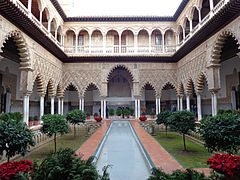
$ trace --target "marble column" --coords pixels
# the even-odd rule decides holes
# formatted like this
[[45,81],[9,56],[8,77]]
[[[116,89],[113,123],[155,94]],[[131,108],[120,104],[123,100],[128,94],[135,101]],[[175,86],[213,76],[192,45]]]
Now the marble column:
[[103,102],[103,119],[106,119],[106,99],[104,99]]
[[136,97],[135,100],[135,119],[138,119],[138,112],[137,111],[138,107],[137,102],[138,104]]
[[184,110],[183,109],[183,97],[181,95],[179,101],[180,107],[180,111]]
[[25,94],[27,95],[24,95],[23,100],[23,120],[28,126],[29,122],[29,94]]
[[149,53],[151,53],[151,35],[149,35]]
[[161,110],[161,100],[159,96],[158,98],[158,111],[160,114]]
[[78,51],[78,37],[75,33],[75,52],[77,55]]
[[79,110],[82,110],[82,98],[79,98]]
[[137,103],[138,109],[137,107],[138,111],[137,109],[138,114],[138,118],[139,118],[141,114],[140,105],[140,98],[139,100],[138,98]]
[[190,111],[190,96],[188,94],[186,97],[187,111]]
[[177,111],[181,110],[180,109],[180,98],[181,97],[177,96]]
[[211,101],[212,105],[212,116],[216,116],[217,114],[217,91],[211,91],[211,97],[212,103]]
[[62,98],[58,97],[58,114],[61,115],[61,99]]
[[201,101],[201,97],[200,93],[197,93],[197,108],[198,120],[199,122],[202,118],[202,112]]
[[32,0],[28,0],[28,10],[31,14],[32,4]]
[[134,53],[138,53],[138,34],[134,34]]
[[51,113],[53,116],[54,112],[54,97],[51,97]]
[[104,103],[102,98],[101,101],[101,115],[99,115],[103,118],[104,114],[103,110],[104,112],[103,108],[104,109],[103,105]]
[[83,113],[84,111],[84,98],[82,98],[82,109],[81,109]]
[[61,98],[61,115],[65,114],[64,113],[64,98]]
[[44,96],[40,96],[40,119],[42,119],[42,117],[44,114]]
[[158,104],[158,98],[156,96],[156,115],[160,114],[159,113],[159,112],[158,109],[159,111]]
[[165,53],[165,37],[164,39],[165,35],[166,34],[163,34],[162,39],[162,52]]

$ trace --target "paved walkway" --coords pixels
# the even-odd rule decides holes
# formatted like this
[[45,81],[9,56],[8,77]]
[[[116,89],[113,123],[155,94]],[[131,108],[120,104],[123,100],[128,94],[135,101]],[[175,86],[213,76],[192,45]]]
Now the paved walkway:
[[183,169],[183,168],[167,151],[150,135],[141,127],[138,121],[130,121],[139,139],[148,153],[156,167],[157,167],[161,168],[164,172],[169,173],[170,173],[178,169]]
[[88,139],[75,153],[78,156],[82,156],[82,158],[86,160],[87,159],[91,156],[94,155],[95,151],[96,151],[98,146],[103,138],[108,128],[111,123],[111,120],[105,120],[100,128],[93,134]]
[[[168,173],[170,173],[178,169],[184,170],[184,169],[167,151],[150,135],[142,128],[137,120],[131,120],[130,122],[141,142],[151,158],[156,167],[160,168],[164,171]],[[102,125],[76,152],[75,154],[78,156],[82,156],[83,159],[87,159],[94,154],[97,148],[104,136],[108,128],[112,121],[110,120],[105,120]],[[210,169],[208,168],[197,168],[193,169],[196,170],[200,172],[203,172],[206,176],[210,175]]]

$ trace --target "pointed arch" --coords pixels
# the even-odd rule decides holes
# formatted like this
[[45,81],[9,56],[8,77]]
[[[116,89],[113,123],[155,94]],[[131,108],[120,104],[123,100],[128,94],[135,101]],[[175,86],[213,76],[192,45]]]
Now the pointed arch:
[[194,90],[194,83],[192,79],[193,78],[189,78],[186,85],[186,94],[191,95],[193,94]]
[[180,96],[184,96],[184,87],[182,82],[180,82],[177,89],[177,95]]
[[40,74],[39,73],[36,77],[34,82],[33,83],[33,87],[35,82],[36,83],[37,89],[38,96],[39,94],[40,96],[45,94],[44,87],[44,83],[43,76]]
[[232,37],[237,41],[238,49],[240,44],[240,39],[238,39],[234,33],[230,30],[223,30],[225,31],[221,32],[217,38],[213,47],[211,57],[213,62],[220,63],[220,61],[222,49],[224,47],[225,41],[228,39],[226,38]]
[[46,91],[48,91],[48,95],[49,97],[53,97],[55,95],[54,84],[53,80],[51,79],[49,79],[47,86]]
[[81,92],[79,88],[73,81],[69,81],[62,89],[63,89],[63,95],[64,95],[67,89],[71,86],[73,86],[76,90],[77,92],[78,90],[78,94]]
[[86,87],[83,92],[83,96],[85,96],[86,92],[91,88],[94,88],[98,90],[98,93],[100,97],[101,95],[100,88],[98,87],[99,86],[92,82],[90,83],[89,83]]
[[161,95],[163,90],[170,89],[170,88],[175,90],[176,94],[177,93],[177,89],[175,85],[174,84],[170,82],[167,82],[161,86],[161,88],[160,93]]
[[4,38],[0,44],[0,48],[4,48],[4,43],[6,43],[11,37],[15,43],[16,46],[18,51],[19,51],[18,55],[20,56],[20,69],[31,69],[30,55],[29,52],[28,46],[25,39],[20,31],[16,30],[9,32]]
[[[207,76],[202,72],[201,72],[198,77],[197,80],[196,87],[196,91],[200,93],[203,92],[205,85],[209,86],[208,85],[208,83]],[[205,84],[206,81],[207,84]]]
[[115,70],[119,68],[121,68],[127,71],[129,74],[133,83],[135,80],[135,76],[134,78],[133,74],[130,69],[126,66],[122,64],[117,64],[119,65],[116,65],[110,69],[110,70],[107,74],[106,79],[105,79],[107,83],[109,80],[109,78],[113,72]]
[[151,87],[153,89],[155,97],[157,96],[157,92],[155,87],[152,83],[148,82],[147,82],[141,87],[140,94],[142,95],[146,87]]
[[64,96],[63,87],[62,89],[62,85],[59,81],[59,84],[57,86],[56,96],[59,97],[63,97]]

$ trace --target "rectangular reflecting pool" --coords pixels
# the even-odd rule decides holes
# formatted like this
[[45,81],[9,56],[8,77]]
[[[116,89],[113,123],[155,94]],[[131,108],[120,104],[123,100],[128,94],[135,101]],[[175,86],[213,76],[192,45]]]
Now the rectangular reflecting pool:
[[108,170],[110,174],[110,180],[143,180],[147,179],[150,175],[150,170],[147,164],[146,158],[144,156],[138,144],[131,128],[130,122],[126,121],[113,121],[108,134],[102,148],[101,149],[99,157],[96,164],[99,172],[102,172],[102,168],[107,165],[112,165]]

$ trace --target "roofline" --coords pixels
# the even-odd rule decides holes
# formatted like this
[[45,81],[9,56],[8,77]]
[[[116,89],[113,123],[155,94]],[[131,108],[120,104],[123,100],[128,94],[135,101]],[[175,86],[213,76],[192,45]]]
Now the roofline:
[[67,17],[64,11],[58,1],[59,0],[50,0],[53,5],[58,12],[64,21],[66,19]]
[[71,17],[67,17],[67,16],[61,6],[57,0],[50,0],[53,5],[56,9],[64,21],[65,22],[111,22],[109,21],[114,22],[114,21],[119,22],[123,21],[127,22],[131,22],[140,21],[138,22],[145,21],[150,21],[148,22],[155,21],[176,21],[186,6],[188,4],[189,0],[182,0],[182,1],[179,6],[175,12],[173,16],[105,16],[87,16]]

